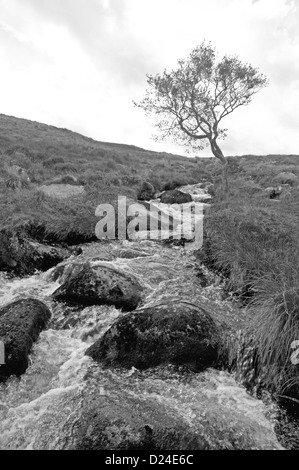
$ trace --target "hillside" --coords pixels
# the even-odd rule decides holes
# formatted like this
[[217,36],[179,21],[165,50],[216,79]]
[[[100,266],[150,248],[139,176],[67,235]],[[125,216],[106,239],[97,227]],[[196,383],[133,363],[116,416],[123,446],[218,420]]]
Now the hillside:
[[18,141],[20,145],[26,146],[30,141],[33,150],[43,151],[45,148],[49,151],[57,149],[59,145],[63,145],[67,149],[68,147],[74,150],[74,146],[89,149],[122,150],[146,151],[144,149],[134,146],[112,143],[102,142],[98,142],[93,139],[67,129],[58,128],[54,126],[48,125],[41,123],[11,116],[0,114],[0,125],[1,129],[0,144],[2,148],[8,147]]
[[170,157],[174,157],[178,160],[185,160],[185,157],[164,153],[149,151],[136,146],[116,143],[100,142],[67,129],[58,128],[54,126],[44,124],[28,120],[0,114],[0,149],[7,150],[15,146],[24,147],[33,152],[43,154],[47,154],[47,156],[56,155],[66,158],[81,159],[82,155],[89,160],[105,156],[114,158],[112,156],[142,157],[142,154],[155,159],[161,158],[161,156]]
[[[0,211],[1,217],[0,228],[25,229],[31,233],[38,232],[49,239],[67,241],[80,239],[84,240],[93,238],[96,219],[94,215],[95,208],[102,202],[114,202],[119,194],[135,198],[137,189],[144,180],[150,180],[158,190],[167,182],[179,178],[178,184],[196,181],[196,162],[181,156],[144,150],[135,146],[100,142],[70,131],[23,119],[0,115],[0,190],[1,196]],[[68,182],[84,188],[84,197],[73,199],[71,211],[67,202],[48,198],[38,190],[41,187]],[[14,165],[22,168],[30,181],[23,180],[20,187],[19,178],[11,172]]]

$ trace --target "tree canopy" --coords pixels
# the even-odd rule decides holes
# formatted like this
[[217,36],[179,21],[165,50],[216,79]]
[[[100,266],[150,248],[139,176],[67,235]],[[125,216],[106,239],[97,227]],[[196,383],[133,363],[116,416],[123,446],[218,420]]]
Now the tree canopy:
[[253,95],[268,84],[267,77],[250,65],[242,62],[238,57],[226,55],[219,61],[213,46],[204,42],[191,52],[190,56],[186,59],[179,60],[177,69],[170,72],[165,71],[155,76],[147,75],[148,88],[144,99],[135,105],[143,109],[150,114],[155,114],[157,118],[157,125],[161,139],[171,138],[193,150],[201,150],[209,144],[213,155],[226,164],[226,160],[219,146],[217,140],[225,138],[227,129],[222,127],[222,120],[240,106],[249,104]]

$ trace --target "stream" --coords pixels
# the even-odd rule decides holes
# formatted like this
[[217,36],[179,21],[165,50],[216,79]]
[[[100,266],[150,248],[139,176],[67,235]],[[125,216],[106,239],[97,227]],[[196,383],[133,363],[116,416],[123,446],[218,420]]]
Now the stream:
[[[283,449],[274,432],[277,416],[276,406],[270,400],[266,403],[251,396],[238,384],[233,375],[225,371],[210,369],[200,373],[185,372],[172,366],[162,366],[144,371],[135,369],[127,370],[103,369],[89,357],[85,356],[86,349],[105,333],[115,320],[125,314],[113,306],[102,305],[84,307],[72,306],[52,300],[51,295],[62,283],[62,279],[53,280],[54,269],[21,279],[12,278],[0,273],[0,307],[14,300],[30,297],[42,300],[52,311],[52,317],[47,329],[41,333],[32,350],[29,367],[21,379],[11,378],[5,383],[0,384],[0,449],[57,450],[77,448],[76,426],[84,409],[86,399],[96,393],[104,397],[106,404],[133,403],[149,408],[153,413],[162,408],[166,415],[192,430],[196,436],[200,436],[208,449]],[[186,297],[192,302],[212,306],[218,321],[241,327],[244,322],[244,312],[231,300],[223,300],[221,282],[217,277],[207,272],[207,276],[211,276],[211,281],[207,287],[202,287],[197,270],[194,253],[179,246],[148,240],[114,241],[82,245],[83,253],[76,258],[76,262],[106,263],[136,276],[144,289],[143,306],[154,306],[167,299],[174,301]],[[71,263],[71,258],[63,263]]]

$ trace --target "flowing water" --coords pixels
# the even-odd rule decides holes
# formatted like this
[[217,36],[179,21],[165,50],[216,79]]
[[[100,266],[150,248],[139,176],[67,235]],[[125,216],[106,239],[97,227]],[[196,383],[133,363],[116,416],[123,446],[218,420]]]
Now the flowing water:
[[[84,354],[89,345],[102,336],[116,319],[125,314],[111,306],[72,307],[52,301],[51,296],[63,280],[63,275],[54,282],[53,270],[22,279],[11,279],[2,274],[0,278],[0,306],[17,299],[33,297],[44,301],[52,311],[52,316],[48,329],[42,332],[32,351],[30,365],[21,379],[11,378],[4,384],[0,384],[0,449],[67,449],[76,447],[75,429],[83,410],[86,397],[96,391],[112,402],[136,400],[153,409],[163,408],[168,415],[176,418],[204,438],[207,448],[216,449],[244,448],[255,449],[281,449],[274,432],[276,413],[275,407],[252,397],[235,380],[233,376],[227,372],[210,369],[198,374],[180,371],[169,365],[146,371],[130,370],[110,370],[104,369]],[[82,255],[76,258],[76,262],[89,260],[93,263],[105,262],[137,276],[144,288],[143,305],[150,306],[169,299],[186,299],[208,305],[216,312],[215,320],[240,327],[244,320],[242,312],[231,302],[222,300],[220,282],[215,278],[213,284],[205,288],[201,287],[193,253],[182,248],[146,240],[87,244]],[[72,259],[64,263],[72,263]]]

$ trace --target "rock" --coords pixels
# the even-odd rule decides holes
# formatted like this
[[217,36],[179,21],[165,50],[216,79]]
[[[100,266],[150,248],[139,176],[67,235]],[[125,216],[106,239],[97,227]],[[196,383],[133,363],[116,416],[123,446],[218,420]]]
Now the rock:
[[144,201],[153,199],[155,196],[156,191],[153,185],[150,183],[146,181],[141,185],[137,193],[137,199],[140,200],[144,200]]
[[178,190],[173,190],[169,191],[166,191],[162,194],[160,199],[161,203],[170,204],[182,204],[192,202],[193,200],[190,194],[184,193]]
[[208,440],[202,435],[198,435],[185,420],[184,422],[177,416],[173,416],[162,403],[145,402],[143,398],[128,393],[124,391],[116,398],[112,395],[101,394],[100,390],[93,390],[89,398],[84,400],[80,417],[74,429],[72,444],[69,450],[156,450],[201,450],[209,448]]
[[84,186],[78,186],[71,184],[51,184],[49,185],[43,185],[37,188],[37,189],[43,193],[47,196],[57,199],[65,199],[73,197],[80,197],[85,195],[86,194]]
[[274,177],[274,181],[280,184],[288,184],[292,186],[299,181],[299,178],[294,173],[290,172],[282,172],[280,173]]
[[0,231],[0,270],[4,271],[11,272],[17,275],[23,275],[32,274],[37,270],[46,271],[62,261],[70,255],[69,249],[42,244],[28,238],[24,238],[16,234],[10,234],[4,231]]
[[282,193],[282,189],[280,185],[279,187],[269,187],[265,189],[265,193],[267,194],[270,199],[274,199],[278,198],[281,194]]
[[141,299],[142,288],[137,279],[128,273],[117,269],[104,263],[98,263],[92,267],[89,262],[84,264],[73,264],[68,267],[63,275],[64,283],[53,293],[53,297],[57,300],[61,300],[69,302],[73,302],[85,305],[106,304],[113,305],[126,311],[133,310],[137,307]]
[[160,364],[168,364],[187,365],[193,370],[199,371],[216,364],[218,355],[218,330],[211,316],[204,308],[185,302],[170,302],[165,304],[137,310],[117,320],[101,339],[96,342],[86,351],[87,355],[107,366],[121,366],[127,368],[133,367],[144,369],[156,366]]
[[263,416],[264,406],[246,394],[227,373],[210,370],[202,374],[186,374],[185,368],[166,367],[162,366],[153,370],[144,372],[135,369],[115,374],[91,366],[84,379],[84,386],[78,390],[73,407],[69,399],[66,403],[66,408],[70,409],[64,422],[59,449],[70,450],[109,450],[111,459],[115,450],[123,451],[146,450],[157,455],[157,451],[177,451],[212,450],[267,450],[281,449],[274,432],[274,426]]
[[14,375],[19,376],[24,373],[28,366],[28,358],[33,344],[37,339],[40,332],[45,328],[47,321],[51,318],[51,313],[47,306],[38,300],[34,299],[26,299],[24,300],[19,300],[5,306],[0,309],[0,340],[4,343],[5,351],[5,364],[0,366],[0,381],[6,380],[9,376]]

